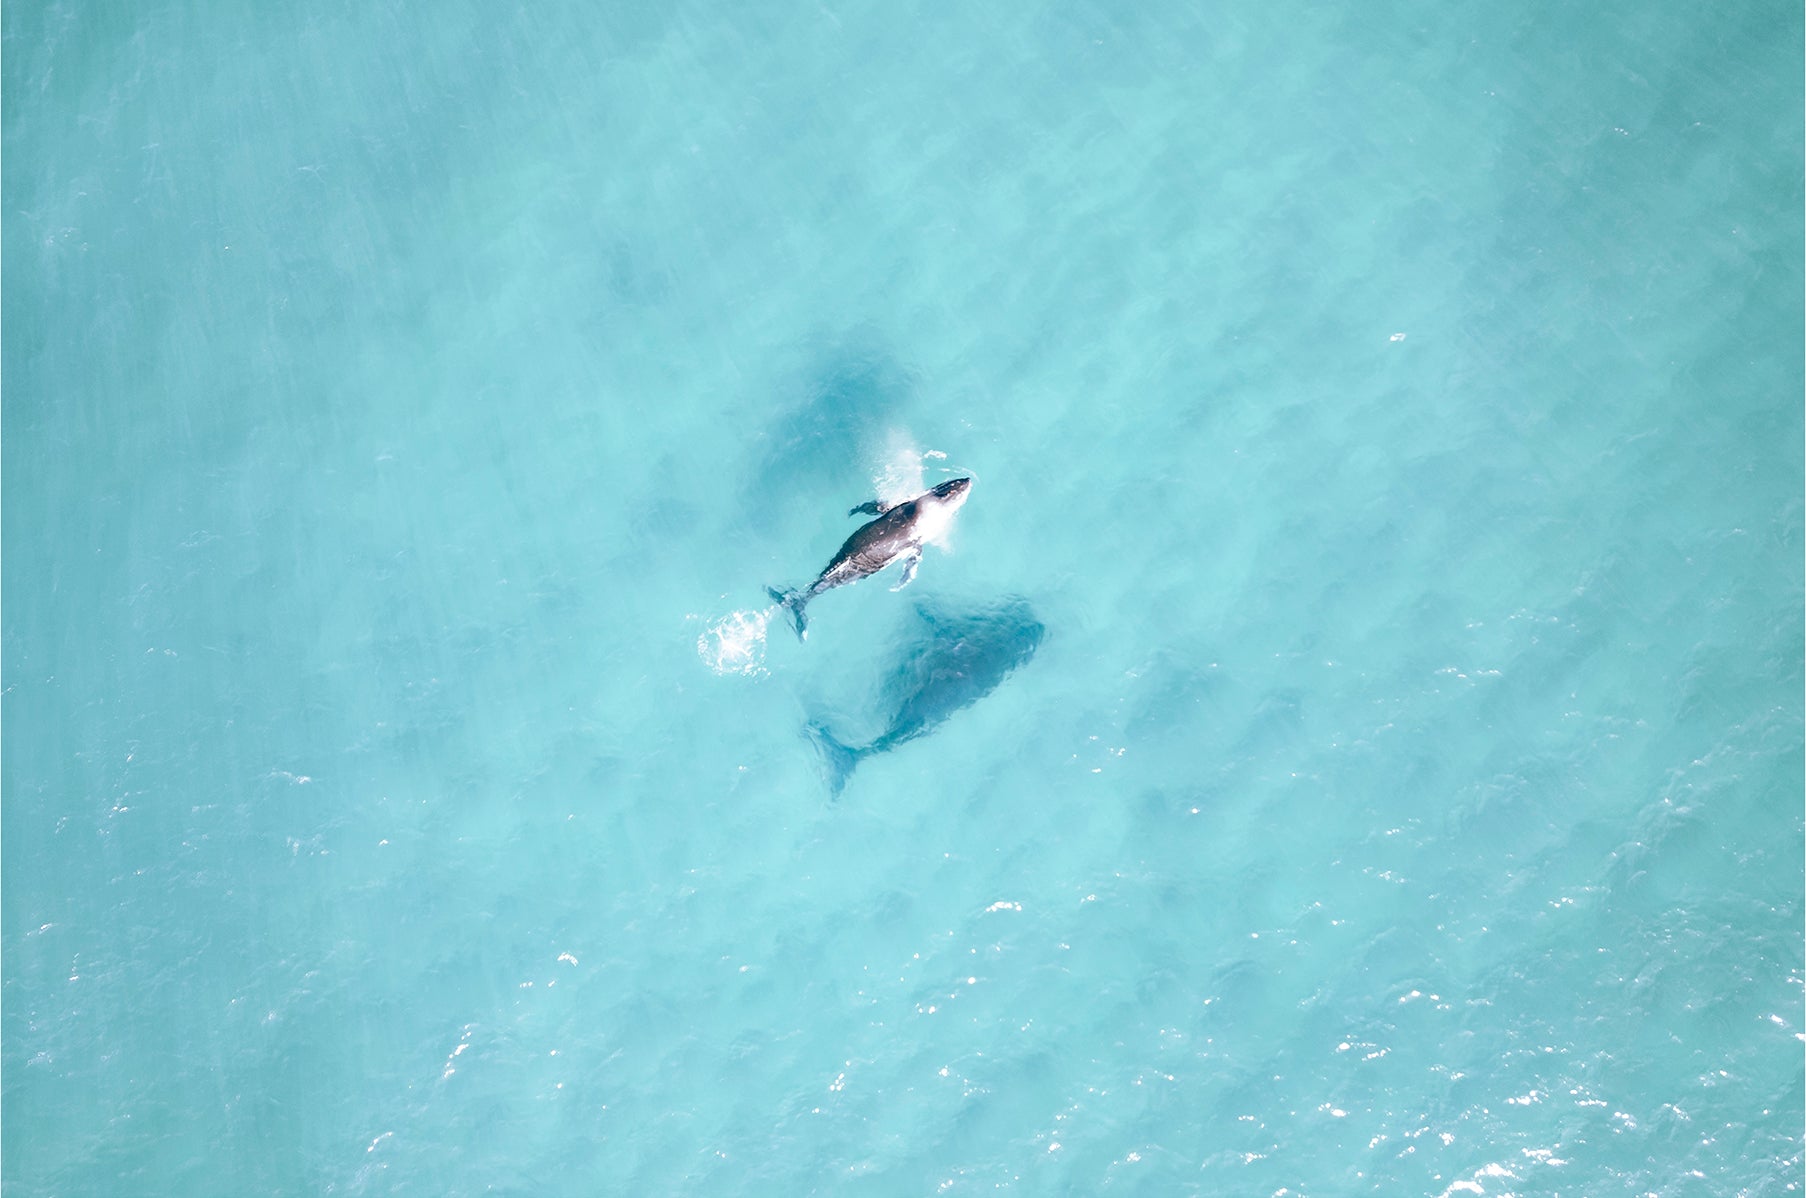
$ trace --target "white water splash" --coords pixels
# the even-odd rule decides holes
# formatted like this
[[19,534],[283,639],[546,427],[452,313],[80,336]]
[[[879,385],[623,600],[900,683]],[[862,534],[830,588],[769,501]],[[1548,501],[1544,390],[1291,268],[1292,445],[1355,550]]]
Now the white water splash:
[[936,449],[921,450],[910,435],[901,430],[892,430],[886,437],[880,460],[873,466],[873,480],[876,497],[888,503],[895,503],[914,498],[933,486],[955,476],[957,471],[943,464],[935,467],[934,472],[937,476],[931,482],[926,478],[928,462],[946,463],[947,453]]
[[772,616],[778,609],[774,606],[756,611],[735,611],[709,624],[698,637],[697,645],[699,654],[706,665],[718,675],[740,674],[746,676],[759,676],[767,673],[764,660],[768,624]]
[[876,464],[872,475],[876,497],[888,505],[912,499],[926,490],[923,465],[926,457],[944,455],[920,452],[909,435],[894,429],[887,437],[882,459]]

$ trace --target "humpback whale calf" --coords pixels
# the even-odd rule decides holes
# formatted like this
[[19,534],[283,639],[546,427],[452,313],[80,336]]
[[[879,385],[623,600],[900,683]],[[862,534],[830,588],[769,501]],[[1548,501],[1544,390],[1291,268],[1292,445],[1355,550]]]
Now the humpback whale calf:
[[861,760],[928,734],[957,712],[990,694],[1010,673],[1034,657],[1046,630],[1027,601],[1014,597],[998,605],[965,610],[918,606],[919,625],[881,688],[887,716],[881,733],[862,746],[844,743],[820,720],[812,722],[807,730],[826,761],[831,793],[837,797]]
[[789,615],[800,640],[806,638],[807,625],[804,610],[807,603],[823,592],[861,580],[900,560],[906,563],[898,591],[912,580],[921,559],[923,544],[941,534],[970,493],[971,478],[956,478],[914,498],[891,506],[874,499],[849,510],[848,515],[867,513],[876,517],[851,535],[813,583],[806,588],[781,591],[768,587],[768,593]]

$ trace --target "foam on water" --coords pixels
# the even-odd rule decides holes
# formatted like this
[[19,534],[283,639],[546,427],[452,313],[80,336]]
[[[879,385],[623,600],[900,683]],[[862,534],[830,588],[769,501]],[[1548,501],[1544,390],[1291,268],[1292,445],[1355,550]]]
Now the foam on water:
[[779,610],[775,604],[762,609],[734,611],[709,623],[697,639],[698,652],[704,663],[717,675],[759,676],[768,672],[764,664],[767,629],[773,615]]
[[894,429],[886,434],[885,445],[873,474],[875,497],[889,505],[913,498],[928,488],[925,482],[925,462],[931,458],[944,459],[945,455],[936,451],[921,452],[907,433]]

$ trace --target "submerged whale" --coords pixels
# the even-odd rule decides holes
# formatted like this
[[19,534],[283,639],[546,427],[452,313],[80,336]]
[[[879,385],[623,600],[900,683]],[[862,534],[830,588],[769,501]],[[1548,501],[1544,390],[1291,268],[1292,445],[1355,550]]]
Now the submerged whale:
[[861,760],[930,733],[956,712],[988,695],[1014,670],[1029,661],[1038,649],[1046,629],[1025,600],[1014,598],[994,606],[953,611],[918,604],[919,630],[897,661],[882,689],[889,714],[884,732],[864,745],[855,746],[842,742],[821,721],[809,724],[809,733],[826,760],[832,794],[838,795]]
[[850,509],[848,515],[863,513],[877,517],[852,534],[809,588],[781,591],[768,587],[768,594],[788,613],[799,638],[806,638],[805,606],[810,600],[826,591],[861,580],[900,560],[905,563],[904,575],[895,589],[903,589],[915,576],[925,542],[939,536],[968,497],[972,480],[958,477],[912,499],[890,506],[876,499]]

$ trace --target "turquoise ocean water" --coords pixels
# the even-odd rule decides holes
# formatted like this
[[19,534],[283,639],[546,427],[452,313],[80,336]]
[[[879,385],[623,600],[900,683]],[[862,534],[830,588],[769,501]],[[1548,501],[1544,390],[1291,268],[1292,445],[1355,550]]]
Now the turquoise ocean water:
[[[1798,4],[1435,5],[353,4],[5,5],[4,18],[3,1170],[11,1195],[1781,1194],[1802,1187],[1802,19]],[[1046,630],[1032,659],[917,739],[863,759],[836,800],[810,724],[861,745],[891,726],[927,611],[1028,612]],[[767,618],[764,588],[812,578],[875,490],[972,473],[974,497],[906,592],[873,581],[817,600],[806,645]]]

